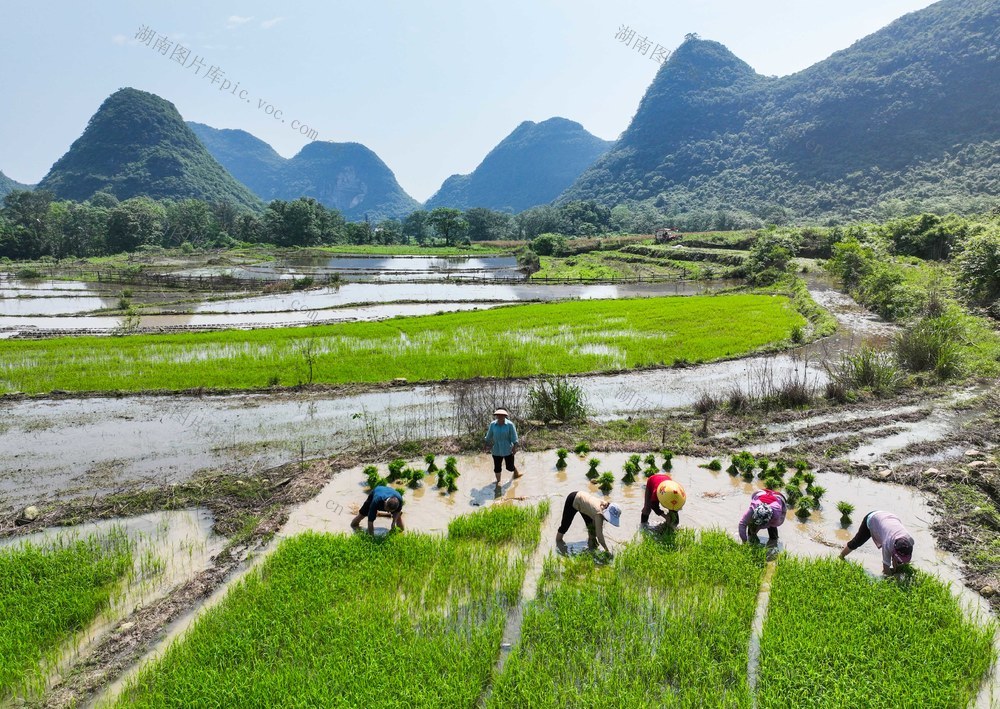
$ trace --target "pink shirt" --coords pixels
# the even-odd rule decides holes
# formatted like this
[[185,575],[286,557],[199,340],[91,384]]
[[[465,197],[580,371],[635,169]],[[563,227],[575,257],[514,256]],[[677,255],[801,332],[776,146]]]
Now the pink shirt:
[[740,520],[738,528],[740,539],[747,542],[747,529],[755,503],[759,501],[768,504],[772,510],[772,516],[766,527],[778,527],[785,521],[786,511],[785,498],[780,493],[769,490],[761,490],[754,493],[751,498],[751,504]]

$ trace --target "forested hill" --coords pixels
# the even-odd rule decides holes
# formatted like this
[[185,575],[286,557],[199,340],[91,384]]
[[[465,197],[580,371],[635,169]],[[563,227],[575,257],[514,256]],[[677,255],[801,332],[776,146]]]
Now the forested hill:
[[621,140],[578,179],[560,199],[596,199],[610,206],[628,200],[646,201],[675,215],[705,210],[741,211],[778,223],[791,218],[830,219],[882,217],[912,211],[984,211],[995,205],[1000,191],[1000,0],[946,0],[910,14],[804,71],[782,78],[760,76],[721,44],[690,36],[660,69]]
[[358,143],[340,143],[317,141],[308,144],[291,159],[284,159],[265,142],[242,130],[217,129],[199,123],[188,123],[215,158],[265,202],[274,199],[290,200],[305,196],[314,198],[326,207],[339,209],[346,218],[354,220],[402,217],[419,208],[419,203],[404,191],[389,168],[373,151]]
[[0,199],[10,192],[16,190],[27,190],[32,188],[28,185],[22,184],[8,177],[2,172],[0,172]]
[[465,175],[452,175],[426,203],[426,208],[451,207],[463,209],[481,207],[516,212],[553,201],[578,178],[582,172],[613,145],[591,134],[578,123],[564,118],[555,117],[539,123],[525,121],[495,147],[472,173]]
[[53,166],[37,187],[53,192],[57,198],[85,201],[98,192],[109,192],[121,200],[137,196],[180,199],[195,198],[211,202],[226,202],[241,208],[263,209],[261,201],[222,167],[210,154],[183,120],[173,104],[153,94],[125,87],[107,98],[91,119],[82,135]]

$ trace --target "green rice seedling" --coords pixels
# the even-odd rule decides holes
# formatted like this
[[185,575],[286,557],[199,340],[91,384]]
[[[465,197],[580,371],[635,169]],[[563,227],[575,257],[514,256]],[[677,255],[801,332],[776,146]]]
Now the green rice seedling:
[[787,502],[790,507],[796,507],[798,502],[802,496],[801,488],[797,485],[793,485],[790,483],[785,486],[785,495]]
[[447,473],[447,471],[443,471],[438,474],[437,479],[436,487],[440,489],[447,489],[450,481],[454,480],[454,476]]
[[841,523],[848,525],[851,523],[851,516],[855,509],[854,505],[846,501],[841,500],[837,504],[837,509],[841,514]]
[[385,481],[380,475],[376,466],[369,465],[364,468],[363,472],[366,477],[366,484],[369,489],[373,489],[379,485],[384,483]]
[[798,473],[803,473],[810,468],[809,464],[806,460],[802,459],[797,459],[794,463],[794,467]]
[[636,480],[636,473],[630,469],[626,470],[621,478],[621,480],[624,484],[629,485],[634,484]]
[[561,448],[557,450],[557,457],[556,468],[560,470],[565,469],[567,466],[566,458],[567,458],[569,452],[566,448]]
[[427,466],[426,472],[429,474],[432,474],[438,471],[435,461],[436,456],[433,454],[427,454],[424,459]]
[[457,459],[453,456],[448,456],[446,459],[445,469],[448,474],[454,477],[459,477],[460,473],[457,468]]
[[780,461],[773,466],[772,471],[777,477],[782,478],[787,473],[787,469],[785,463]]
[[717,459],[712,459],[709,463],[699,466],[715,472],[721,471],[722,467],[721,461]]
[[575,446],[574,450],[576,454],[581,455],[585,455],[590,452],[590,445],[586,442],[580,442]]
[[780,478],[772,477],[767,477],[762,482],[763,486],[767,489],[776,491],[781,489],[783,483]]
[[741,475],[746,479],[748,475],[750,480],[753,478],[753,471],[756,466],[756,461],[753,455],[747,451],[742,451],[731,457],[731,463],[727,470],[732,476]]
[[833,707],[973,707],[973,701],[994,660],[995,621],[981,622],[969,617],[947,584],[917,569],[908,579],[872,579],[861,565],[832,558],[800,558],[782,555],[778,560],[760,646],[761,653],[756,698],[760,709],[783,709],[790,706]]
[[669,449],[662,449],[661,454],[664,459],[662,465],[662,470],[665,472],[670,472],[672,469],[672,459],[674,455],[673,451]]
[[759,471],[757,475],[758,479],[763,479],[768,476],[770,463],[769,459],[765,457],[761,457],[756,459],[756,463],[759,468]]
[[811,472],[803,472],[801,475],[801,480],[807,485],[812,485],[815,481],[815,474]]
[[643,460],[644,464],[648,467],[655,469],[657,469],[657,464],[655,454],[647,454]]
[[750,634],[765,556],[763,549],[739,545],[720,531],[679,531],[654,538],[645,534],[616,553],[613,563],[602,564],[584,554],[570,558],[551,556],[545,562],[536,597],[525,609],[520,639],[494,683],[485,708],[528,707],[540,709],[578,707],[750,707],[751,701],[746,672]]
[[[76,540],[61,538],[51,544],[39,545],[28,543],[0,549],[0,704],[15,693],[27,696],[39,694],[46,688],[47,672],[58,658],[60,646],[91,623],[101,610],[107,607],[120,580],[132,571],[134,564],[134,547],[123,532],[115,531]],[[148,570],[153,561],[147,558],[143,563]]]
[[642,459],[640,455],[636,454],[631,454],[628,459],[628,464],[630,464],[634,470],[638,472],[641,466]]
[[419,488],[425,475],[424,471],[420,470],[411,470],[409,471],[408,486],[414,489]]
[[390,482],[394,482],[398,480],[402,477],[403,471],[406,467],[406,461],[398,457],[388,464],[388,474],[387,478]]
[[[767,294],[729,294],[723,295],[576,301],[509,306],[500,311],[473,311],[385,320],[283,328],[132,336],[119,338],[67,337],[5,342],[0,392],[107,391],[256,388],[278,373],[282,382],[295,383],[302,377],[303,343],[314,342],[310,355],[316,384],[387,382],[402,376],[413,382],[492,375],[490,363],[505,357],[510,359],[509,377],[530,377],[546,373],[568,374],[613,369],[628,369],[683,360],[704,362],[751,352],[765,346],[786,341],[791,326],[806,323],[786,297]],[[615,328],[594,328],[594,322],[615,321]]]
[[811,515],[811,510],[814,506],[812,498],[807,495],[803,495],[798,499],[796,507],[796,516],[802,519],[808,519]]
[[614,474],[609,471],[599,475],[596,481],[600,490],[606,493],[612,491],[615,479]]
[[458,488],[456,481],[456,477],[450,474],[447,478],[447,492],[452,493],[457,492]]
[[547,507],[494,506],[451,522],[447,536],[413,533],[380,537],[307,533],[286,539],[257,569],[232,586],[221,602],[201,615],[192,628],[157,660],[145,666],[127,684],[117,706],[157,707],[218,706],[324,706],[475,707],[491,680],[506,621],[518,601],[528,559],[537,545]]
[[817,485],[814,485],[807,487],[807,494],[812,497],[813,500],[818,508],[821,499],[825,494],[826,490],[823,486]]
[[601,462],[599,458],[594,457],[589,460],[588,477],[591,477],[592,472],[596,477]]

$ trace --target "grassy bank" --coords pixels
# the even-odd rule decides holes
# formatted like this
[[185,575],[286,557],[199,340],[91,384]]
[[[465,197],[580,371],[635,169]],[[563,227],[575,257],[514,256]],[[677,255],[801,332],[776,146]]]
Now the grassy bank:
[[98,338],[68,338],[4,342],[0,371],[0,391],[45,392],[57,389],[72,391],[213,388],[250,388],[307,383],[383,382],[402,376],[412,381],[470,378],[478,376],[523,376],[601,371],[734,357],[788,341],[794,328],[807,324],[785,296],[737,295],[561,302],[390,320],[300,328]]
[[932,576],[917,571],[912,579],[886,580],[873,579],[862,567],[835,559],[809,560],[783,556],[779,561],[762,638],[758,705],[762,707],[813,706],[871,706],[876,698],[879,706],[966,707],[975,695],[994,658],[992,643],[993,626],[979,626],[965,616],[948,587]]
[[693,531],[685,530],[658,541],[645,536],[617,555],[612,566],[596,566],[589,557],[547,560],[537,599],[526,610],[521,639],[495,683],[489,707],[674,706],[750,707],[750,698],[746,675],[750,631],[764,560],[762,548],[741,547],[721,532],[704,532],[698,542]]
[[62,543],[48,548],[28,544],[0,550],[0,700],[15,692],[34,692],[44,688],[46,679],[45,667],[56,658],[60,645],[74,633],[85,628],[108,603],[115,584],[132,566],[132,551],[127,539],[120,534]]
[[161,660],[141,671],[127,688],[118,705],[162,707],[213,706],[473,706],[491,677],[508,611],[517,600],[525,570],[525,560],[538,542],[540,523],[548,509],[498,506],[453,522],[447,538],[408,533],[375,540],[363,535],[348,537],[308,533],[286,540],[260,570],[233,588],[222,603],[205,614],[182,640],[172,645]]

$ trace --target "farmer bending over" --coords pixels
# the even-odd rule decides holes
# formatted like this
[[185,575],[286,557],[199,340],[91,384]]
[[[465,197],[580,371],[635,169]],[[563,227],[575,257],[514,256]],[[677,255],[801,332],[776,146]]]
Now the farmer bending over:
[[403,504],[402,494],[390,486],[376,486],[368,496],[357,515],[350,524],[351,528],[357,530],[363,517],[368,517],[368,533],[374,535],[374,523],[379,511],[388,512],[392,517],[392,522],[389,532],[394,531],[398,527],[401,531],[405,531],[401,511]]
[[505,463],[507,470],[513,473],[512,480],[521,476],[515,465],[514,458],[518,445],[518,435],[514,423],[508,420],[508,412],[502,408],[498,408],[494,413],[496,420],[490,423],[484,439],[484,449],[492,453],[496,481],[496,486],[499,490],[501,475],[501,463]]
[[588,532],[588,548],[592,550],[596,548],[598,541],[607,553],[611,553],[603,534],[603,525],[606,520],[616,527],[620,525],[621,508],[617,505],[605,500],[601,500],[583,491],[575,491],[568,495],[565,502],[561,523],[556,536],[557,545],[564,545],[563,536],[570,526],[578,511],[583,518]]
[[750,536],[757,540],[757,535],[760,530],[766,527],[770,541],[778,541],[778,527],[784,523],[787,509],[786,498],[779,492],[766,489],[755,492],[751,497],[750,506],[739,521],[738,530],[741,541],[746,542]]
[[[666,521],[669,527],[676,527],[679,523],[679,511],[684,505],[686,501],[686,494],[682,486],[666,473],[657,473],[647,479],[645,491],[644,504],[640,519],[642,525],[648,525],[650,512],[654,512]],[[661,506],[667,508],[669,512],[665,513]]]
[[902,565],[911,563],[914,541],[898,517],[891,513],[883,511],[872,511],[865,516],[855,537],[846,544],[839,556],[842,560],[852,551],[860,547],[871,538],[877,547],[882,550],[883,572],[887,576],[900,571]]

